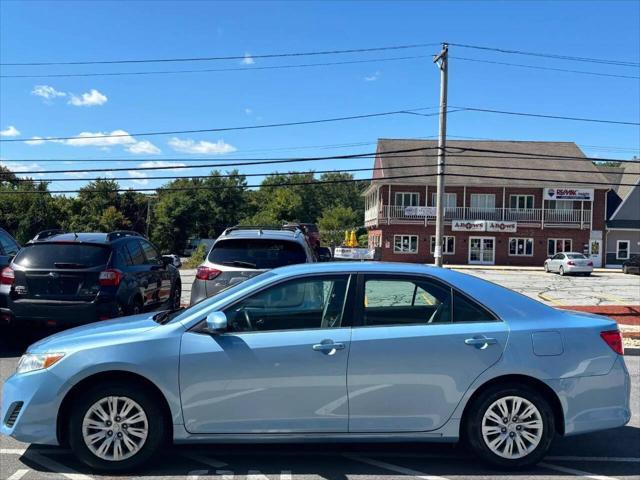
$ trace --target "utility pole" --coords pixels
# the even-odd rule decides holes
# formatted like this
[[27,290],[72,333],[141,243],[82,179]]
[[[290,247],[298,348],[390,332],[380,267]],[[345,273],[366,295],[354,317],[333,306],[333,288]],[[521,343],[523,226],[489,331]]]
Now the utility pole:
[[448,66],[448,44],[443,42],[443,48],[441,52],[433,58],[433,62],[437,64],[440,70],[441,77],[440,92],[439,127],[438,150],[437,176],[436,213],[436,229],[434,253],[435,265],[441,267],[443,263],[442,255],[443,235],[444,218],[445,160],[446,136],[447,96]]
[[151,200],[152,196],[150,194],[147,199],[147,203],[146,222],[146,238],[149,238],[149,233],[151,214]]

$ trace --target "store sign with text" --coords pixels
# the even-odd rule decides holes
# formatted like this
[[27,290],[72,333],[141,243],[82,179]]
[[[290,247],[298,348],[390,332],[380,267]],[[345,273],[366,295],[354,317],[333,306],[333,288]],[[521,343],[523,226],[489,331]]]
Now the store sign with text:
[[437,212],[436,207],[416,206],[406,206],[404,209],[404,216],[414,216],[425,217],[429,216],[431,217],[435,217]]
[[452,231],[485,231],[486,227],[486,222],[482,220],[452,220]]
[[594,189],[590,189],[570,187],[557,187],[555,188],[543,188],[543,196],[544,200],[563,200],[586,201],[592,201],[594,196]]
[[517,222],[513,221],[486,221],[486,231],[491,232],[500,232],[513,233],[517,231]]

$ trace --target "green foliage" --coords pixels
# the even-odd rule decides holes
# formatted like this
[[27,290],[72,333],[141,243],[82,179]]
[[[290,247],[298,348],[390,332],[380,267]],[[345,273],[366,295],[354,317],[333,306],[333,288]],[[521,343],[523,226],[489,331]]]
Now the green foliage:
[[323,241],[332,245],[338,245],[342,244],[345,236],[344,231],[351,230],[358,225],[360,219],[355,211],[351,207],[335,206],[325,210],[318,221],[318,225]]
[[195,268],[199,265],[205,261],[206,256],[207,252],[205,244],[199,244],[193,252],[191,256],[183,263],[184,267],[189,268]]

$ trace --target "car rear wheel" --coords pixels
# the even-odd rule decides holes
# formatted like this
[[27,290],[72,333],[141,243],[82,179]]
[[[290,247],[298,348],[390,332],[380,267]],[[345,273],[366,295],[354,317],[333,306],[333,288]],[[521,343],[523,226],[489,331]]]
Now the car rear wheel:
[[177,310],[180,308],[181,304],[181,282],[180,280],[176,280],[174,288],[172,294],[170,302],[171,302],[171,309],[173,310]]
[[559,270],[559,274],[562,276],[566,275],[565,274],[565,272],[563,266],[560,266]]
[[528,467],[537,463],[544,457],[555,434],[555,428],[552,410],[547,400],[527,385],[514,385],[512,386],[496,386],[482,393],[473,404],[466,425],[466,436],[474,452],[484,461],[498,467],[506,469],[518,469]]
[[143,305],[141,300],[137,297],[136,297],[131,300],[131,301],[126,310],[128,315],[136,315],[142,313],[143,309]]
[[628,274],[629,272],[628,267],[625,265],[624,265],[622,270],[624,274]]
[[143,388],[115,382],[111,382],[91,388],[79,396],[74,403],[69,422],[69,442],[72,450],[79,460],[93,468],[104,471],[120,471],[134,469],[149,460],[159,449],[165,440],[168,431],[165,427],[166,419],[155,398]]

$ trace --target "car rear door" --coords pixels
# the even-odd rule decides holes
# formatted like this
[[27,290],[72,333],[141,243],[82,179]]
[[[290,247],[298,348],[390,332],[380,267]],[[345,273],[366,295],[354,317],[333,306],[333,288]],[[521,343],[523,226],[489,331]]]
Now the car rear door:
[[356,317],[358,324],[353,327],[347,377],[350,416],[349,432],[412,432],[433,430],[442,426],[449,418],[471,384],[479,375],[498,361],[502,354],[508,335],[507,325],[462,294],[435,280],[424,277],[382,274],[360,275],[356,304]]
[[161,256],[156,248],[148,241],[144,239],[138,239],[146,256],[146,264],[148,268],[147,274],[149,278],[149,284],[154,286],[153,297],[153,301],[157,303],[165,302],[169,299],[171,291],[171,278],[169,270],[162,260]]
[[129,253],[132,263],[127,273],[132,279],[131,287],[139,293],[142,298],[143,306],[146,307],[155,303],[154,299],[157,289],[157,280],[154,279],[155,274],[150,271],[145,255],[139,240],[136,238],[132,238],[126,241],[126,247]]
[[218,335],[189,331],[184,334],[181,346],[180,372],[181,398],[186,431],[196,434],[228,433],[348,432],[348,403],[346,381],[347,362],[350,344],[352,312],[351,291],[354,286],[349,275],[323,275],[292,279],[273,285],[244,299],[225,309],[229,328],[226,333]]

